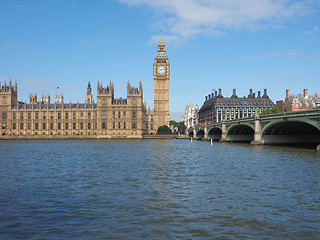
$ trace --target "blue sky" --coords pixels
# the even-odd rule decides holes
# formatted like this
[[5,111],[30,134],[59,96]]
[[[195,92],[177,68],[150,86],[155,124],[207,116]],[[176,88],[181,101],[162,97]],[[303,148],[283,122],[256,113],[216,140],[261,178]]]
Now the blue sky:
[[84,102],[87,83],[92,82],[94,98],[96,100],[96,84],[99,79],[105,86],[111,80],[115,84],[115,97],[126,97],[126,85],[128,78],[133,86],[138,86],[140,78],[144,88],[144,98],[148,106],[153,107],[153,83],[152,66],[160,33],[160,27],[163,26],[167,52],[171,66],[170,89],[170,110],[172,119],[179,120],[187,104],[191,103],[201,106],[205,96],[213,89],[221,88],[224,96],[229,98],[232,94],[232,89],[236,87],[238,96],[246,96],[251,88],[256,92],[265,88],[273,101],[284,99],[286,88],[293,94],[301,93],[304,88],[309,89],[309,94],[320,93],[320,0],[314,0],[258,0],[97,0],[93,1],[85,0],[0,0],[0,79],[2,83],[11,79],[18,82],[18,100],[28,101],[29,93],[45,94],[49,93],[53,99],[58,87],[63,93],[65,102]]

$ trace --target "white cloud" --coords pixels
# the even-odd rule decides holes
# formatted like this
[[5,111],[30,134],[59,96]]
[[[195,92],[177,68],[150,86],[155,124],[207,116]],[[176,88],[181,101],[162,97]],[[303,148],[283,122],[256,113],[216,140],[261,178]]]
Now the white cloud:
[[205,0],[117,0],[121,3],[131,6],[147,6],[151,8],[159,19],[157,21],[161,22],[169,28],[174,37],[178,37],[184,39],[192,37],[199,34],[214,35],[230,30],[239,30],[244,29],[255,30],[271,26],[277,27],[282,25],[284,21],[297,16],[301,16],[309,12],[314,2],[313,0],[303,0],[299,1],[291,0]]
[[313,34],[319,31],[319,27],[317,26],[315,26],[312,30],[304,32],[302,35],[305,36]]

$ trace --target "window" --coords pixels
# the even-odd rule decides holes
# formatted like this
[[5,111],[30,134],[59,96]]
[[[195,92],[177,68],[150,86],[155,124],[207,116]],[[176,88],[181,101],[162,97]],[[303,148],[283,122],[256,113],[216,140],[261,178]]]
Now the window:
[[6,97],[3,97],[2,102],[4,104],[6,104]]
[[16,129],[16,123],[13,123],[13,127],[11,128]]
[[35,123],[35,128],[37,131],[39,127],[38,123]]
[[88,112],[88,117],[89,121],[91,118],[91,114],[92,113]]
[[80,119],[84,119],[84,115],[82,111],[80,114]]
[[68,123],[65,123],[65,128],[67,131],[68,127]]
[[76,117],[76,112],[73,112],[73,118],[75,121]]
[[132,111],[132,118],[136,118],[136,111]]
[[61,112],[58,112],[58,119],[61,119]]
[[26,126],[28,126],[28,130],[32,129],[31,128],[31,123],[27,123],[29,124]]
[[23,113],[20,113],[20,119],[23,120]]
[[7,119],[7,114],[8,113],[4,112],[2,114],[2,119]]
[[107,119],[107,111],[102,111],[102,119]]
[[58,128],[60,131],[61,127],[61,123],[58,123]]
[[83,123],[80,123],[80,129],[83,129]]
[[115,111],[113,111],[113,118],[115,118]]
[[137,127],[137,126],[136,122],[132,122],[132,129],[136,129]]
[[39,113],[37,111],[35,114],[35,119],[38,119],[39,117]]
[[126,115],[126,111],[123,112],[123,117],[127,116]]
[[20,129],[23,129],[23,123],[20,123]]
[[113,122],[113,129],[115,129],[115,122]]
[[126,122],[124,122],[124,124],[123,128],[126,129]]
[[46,123],[43,123],[43,128],[41,128],[45,130],[46,128]]
[[121,125],[120,126],[120,121],[118,124],[118,129],[120,129]]
[[107,127],[107,123],[106,122],[102,122],[102,129],[106,129]]
[[53,123],[50,123],[50,128],[52,131],[53,127]]
[[52,112],[50,112],[50,119],[53,119],[54,117],[54,113]]
[[28,117],[29,121],[31,118],[31,114],[32,113],[28,112]]
[[121,112],[119,110],[118,114],[118,118],[122,117],[121,116]]
[[76,129],[76,123],[73,123],[73,129]]
[[106,99],[104,98],[102,102],[104,103],[102,104],[106,104]]
[[13,112],[13,119],[16,119],[16,114],[17,113]]
[[68,119],[68,113],[65,113],[65,119]]
[[90,131],[91,127],[91,123],[88,123],[88,128]]
[[46,119],[46,112],[43,112],[43,119]]

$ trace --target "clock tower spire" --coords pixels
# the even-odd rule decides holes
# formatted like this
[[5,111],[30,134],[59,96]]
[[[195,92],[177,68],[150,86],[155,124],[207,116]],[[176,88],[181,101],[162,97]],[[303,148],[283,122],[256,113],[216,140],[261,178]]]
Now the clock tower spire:
[[161,126],[165,125],[169,126],[170,115],[169,114],[169,85],[170,69],[170,65],[167,54],[166,55],[165,44],[163,38],[162,27],[161,30],[161,35],[158,44],[158,48],[157,53],[155,57],[153,65],[154,87],[154,130],[157,130]]

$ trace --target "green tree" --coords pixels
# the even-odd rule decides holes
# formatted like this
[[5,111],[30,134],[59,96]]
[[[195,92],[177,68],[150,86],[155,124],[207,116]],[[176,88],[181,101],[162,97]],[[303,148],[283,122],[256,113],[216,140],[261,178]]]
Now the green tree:
[[178,127],[179,132],[182,133],[183,133],[186,128],[187,128],[184,123],[185,122],[177,122],[173,120],[170,120],[170,126],[171,124],[174,128],[177,127]]
[[315,107],[315,109],[320,109],[320,106],[316,106],[318,107]]
[[172,131],[168,126],[164,125],[162,126],[160,126],[157,131],[157,134],[172,134]]
[[261,113],[261,115],[265,115],[272,114],[281,113],[280,109],[276,106],[275,106],[271,109],[264,109]]

